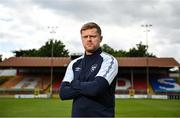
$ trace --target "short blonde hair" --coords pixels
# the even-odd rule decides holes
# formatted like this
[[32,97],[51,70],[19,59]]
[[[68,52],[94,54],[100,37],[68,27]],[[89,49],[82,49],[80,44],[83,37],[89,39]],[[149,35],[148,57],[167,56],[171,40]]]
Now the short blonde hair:
[[96,28],[97,29],[97,33],[101,36],[101,29],[99,25],[93,22],[89,22],[85,24],[84,24],[81,29],[80,32],[82,35],[82,31],[89,29]]

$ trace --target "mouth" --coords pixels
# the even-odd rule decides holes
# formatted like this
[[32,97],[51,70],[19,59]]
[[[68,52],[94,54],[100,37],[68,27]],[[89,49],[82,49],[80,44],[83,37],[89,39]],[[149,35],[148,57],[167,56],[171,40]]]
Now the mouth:
[[90,47],[92,46],[92,43],[88,43],[87,46]]

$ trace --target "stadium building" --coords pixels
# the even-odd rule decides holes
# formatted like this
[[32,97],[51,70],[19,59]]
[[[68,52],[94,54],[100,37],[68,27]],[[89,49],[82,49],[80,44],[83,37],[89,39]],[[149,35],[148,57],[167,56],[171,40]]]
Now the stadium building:
[[[74,57],[52,57],[54,58],[48,57],[12,57],[7,59],[0,63],[0,95],[16,95],[16,97],[20,97],[23,95],[31,95],[41,97],[43,97],[39,95],[44,95],[49,96],[54,95],[58,95],[59,87],[65,73],[67,66]],[[138,97],[145,98],[154,96],[158,96],[162,97],[164,94],[166,99],[167,98],[174,96],[179,98],[180,94],[180,76],[178,72],[176,75],[171,75],[170,69],[175,67],[180,68],[179,63],[175,59],[171,58],[137,57],[118,57],[119,71],[117,76],[116,93],[116,97],[125,98],[134,98]]]

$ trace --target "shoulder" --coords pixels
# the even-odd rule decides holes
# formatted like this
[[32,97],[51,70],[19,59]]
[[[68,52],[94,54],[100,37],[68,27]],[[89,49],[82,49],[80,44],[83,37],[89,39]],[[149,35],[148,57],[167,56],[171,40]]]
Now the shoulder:
[[81,61],[84,57],[84,55],[81,56],[71,61],[68,66],[72,66],[76,63]]
[[117,61],[115,57],[105,52],[103,52],[100,54],[103,59],[103,61],[110,61],[110,60],[116,63],[117,63]]

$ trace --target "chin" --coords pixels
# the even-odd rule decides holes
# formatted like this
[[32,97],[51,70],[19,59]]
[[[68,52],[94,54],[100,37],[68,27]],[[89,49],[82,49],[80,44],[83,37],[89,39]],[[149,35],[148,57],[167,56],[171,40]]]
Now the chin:
[[96,49],[94,48],[92,49],[86,49],[86,51],[92,53],[96,51]]
[[87,47],[89,46],[85,47],[85,50],[89,52],[93,52],[97,50],[98,48],[93,46],[91,47],[92,46]]

